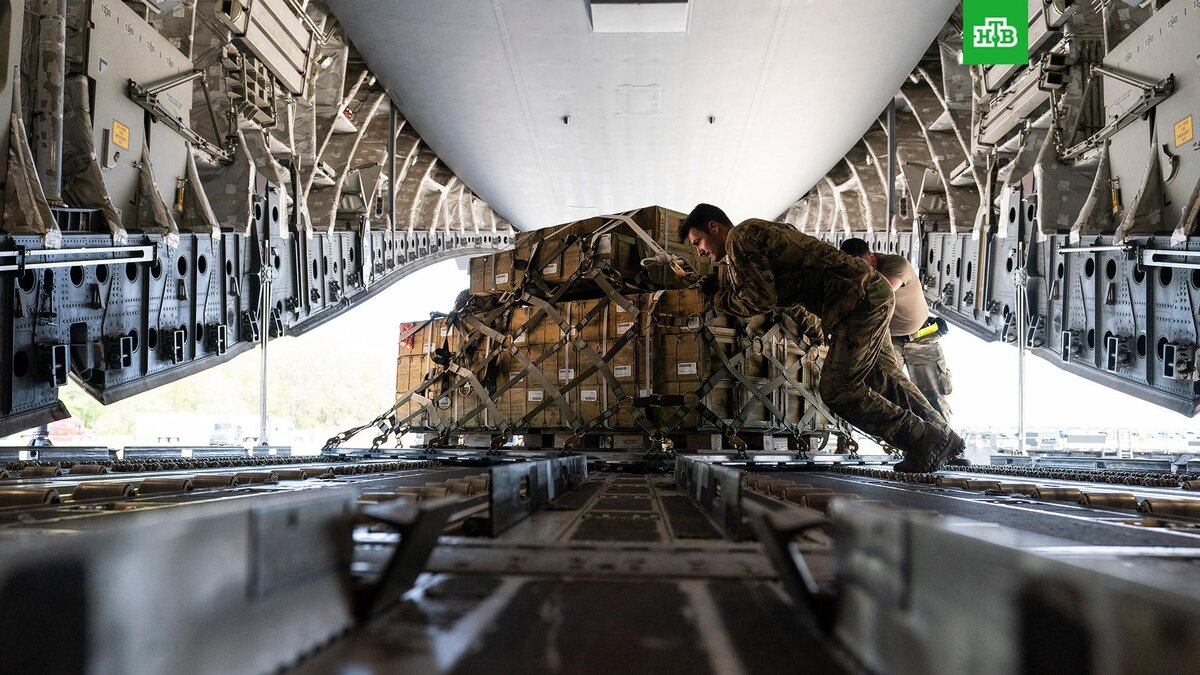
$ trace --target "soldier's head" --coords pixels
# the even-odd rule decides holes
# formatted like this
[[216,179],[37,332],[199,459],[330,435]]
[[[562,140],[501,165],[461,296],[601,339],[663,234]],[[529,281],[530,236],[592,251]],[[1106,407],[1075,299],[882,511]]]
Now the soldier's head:
[[726,255],[726,241],[729,233],[733,228],[732,222],[722,209],[702,202],[696,206],[678,228],[680,240],[695,247],[699,255],[710,258],[714,261],[720,261]]
[[860,258],[869,263],[873,268],[877,267],[878,261],[876,254],[870,250],[870,245],[865,240],[858,238],[848,238],[841,243],[840,250],[850,256]]

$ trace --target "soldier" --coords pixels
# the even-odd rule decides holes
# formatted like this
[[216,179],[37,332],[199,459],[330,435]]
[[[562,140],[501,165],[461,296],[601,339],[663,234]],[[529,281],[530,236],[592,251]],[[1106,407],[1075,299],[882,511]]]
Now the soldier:
[[907,368],[908,376],[929,402],[945,419],[949,420],[951,411],[947,397],[952,391],[951,375],[939,342],[940,335],[944,330],[944,321],[931,315],[917,274],[910,262],[903,256],[872,252],[867,242],[858,238],[850,238],[841,243],[840,249],[846,254],[863,259],[886,278],[895,293],[895,308],[889,328],[893,348],[900,368]]
[[680,238],[696,247],[699,254],[728,265],[723,287],[715,274],[703,279],[700,288],[718,310],[745,317],[776,311],[793,312],[798,306],[818,316],[825,332],[831,336],[818,391],[830,409],[854,425],[905,451],[905,458],[894,467],[901,472],[935,472],[947,459],[961,453],[964,444],[901,371],[886,340],[895,298],[887,281],[864,261],[846,255],[822,241],[802,233],[788,225],[755,219],[745,221],[735,228],[721,208],[700,203],[680,226]]

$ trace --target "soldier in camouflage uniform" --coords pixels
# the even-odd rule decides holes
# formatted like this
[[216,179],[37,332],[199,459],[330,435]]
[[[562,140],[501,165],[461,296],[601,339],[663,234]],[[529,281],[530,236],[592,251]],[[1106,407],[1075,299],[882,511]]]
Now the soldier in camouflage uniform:
[[794,312],[798,307],[818,316],[825,332],[831,337],[818,391],[829,408],[854,425],[905,451],[905,459],[896,465],[896,471],[918,472],[933,471],[962,450],[963,443],[900,370],[889,342],[889,325],[895,298],[887,281],[864,261],[843,254],[835,248],[788,225],[751,218],[734,228],[725,213],[715,206],[699,204],[680,227],[681,238],[695,246],[700,254],[728,264],[728,285],[722,286],[715,275],[705,278],[700,287],[718,310],[741,316],[752,316],[775,311]]
[[895,293],[896,305],[890,325],[891,341],[899,365],[907,370],[909,377],[935,409],[948,421],[951,413],[948,396],[952,391],[951,377],[939,340],[940,332],[930,325],[938,320],[931,316],[917,273],[905,256],[871,252],[868,242],[857,237],[844,240],[840,247],[843,252],[866,261],[887,279]]

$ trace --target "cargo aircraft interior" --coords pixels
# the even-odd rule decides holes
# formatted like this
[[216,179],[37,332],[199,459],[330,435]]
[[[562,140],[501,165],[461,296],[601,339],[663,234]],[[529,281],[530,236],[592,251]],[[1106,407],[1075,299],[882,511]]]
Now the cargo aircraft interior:
[[[1200,0],[0,0],[0,461],[0,631],[9,639],[0,673],[390,673],[987,674],[1192,672],[1200,638],[1200,234]],[[352,311],[391,320],[387,401],[317,441],[281,442],[268,411],[268,372],[303,373],[318,398],[325,383],[347,375],[267,353],[296,340],[327,339],[327,351],[363,349],[323,337]],[[124,442],[51,442],[53,426],[82,418],[77,400],[109,411],[136,400],[181,417],[165,391],[235,362],[253,365],[261,410],[253,423],[208,422],[207,442],[181,442],[169,430]],[[1168,447],[1138,447],[1106,435],[1050,447],[1026,430],[1026,368],[1038,365],[1160,411],[1197,432]],[[961,452],[953,418],[920,362],[946,330],[1001,347],[1021,413],[1012,444]],[[456,300],[422,317],[392,317],[384,296],[427,293],[412,275],[450,260],[463,270]],[[897,434],[840,383],[865,390],[927,431]],[[897,334],[902,295],[930,317]],[[847,269],[860,275],[852,302],[839,289]],[[894,389],[921,401],[896,408]]]

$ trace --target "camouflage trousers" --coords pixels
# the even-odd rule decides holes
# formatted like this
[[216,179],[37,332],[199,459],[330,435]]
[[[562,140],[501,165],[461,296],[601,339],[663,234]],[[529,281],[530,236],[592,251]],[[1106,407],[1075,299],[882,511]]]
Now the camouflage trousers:
[[950,370],[946,364],[944,354],[936,335],[919,341],[905,341],[893,337],[892,344],[898,364],[907,370],[908,377],[921,392],[932,407],[945,419],[949,420],[951,413],[948,396],[953,390]]
[[890,345],[889,324],[894,304],[894,295],[890,286],[881,276],[868,283],[864,298],[832,328],[829,351],[822,369],[818,390],[826,405],[849,423],[902,450],[909,451],[934,439],[944,438],[949,431],[944,420],[903,372]]

